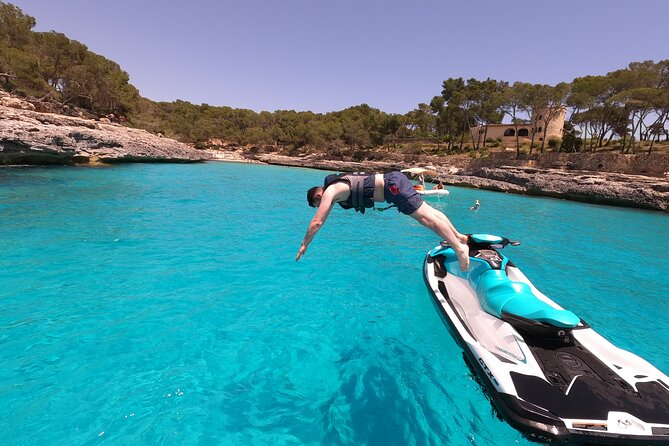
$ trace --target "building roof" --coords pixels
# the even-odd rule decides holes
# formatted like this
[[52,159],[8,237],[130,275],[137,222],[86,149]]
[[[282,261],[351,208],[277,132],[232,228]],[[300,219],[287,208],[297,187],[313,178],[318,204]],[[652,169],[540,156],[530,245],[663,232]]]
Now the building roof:
[[[486,126],[491,127],[495,126],[500,127],[514,127],[514,124],[510,123],[511,124],[489,124]],[[517,126],[529,126],[533,124],[528,123],[524,123],[526,124],[517,124]],[[473,126],[476,127],[484,127],[482,126]]]
[[[488,124],[487,127],[506,127],[513,128],[516,126],[513,124]],[[517,124],[517,127],[530,127],[533,125],[528,123],[526,124]],[[469,128],[473,129],[485,127],[484,125],[479,125],[475,126]]]

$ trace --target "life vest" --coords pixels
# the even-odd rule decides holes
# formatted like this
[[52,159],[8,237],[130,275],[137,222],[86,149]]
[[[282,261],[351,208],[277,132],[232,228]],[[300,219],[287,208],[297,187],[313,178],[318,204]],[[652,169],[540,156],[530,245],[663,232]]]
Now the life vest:
[[344,209],[353,209],[363,214],[365,213],[365,208],[374,208],[374,202],[373,197],[375,185],[375,175],[361,172],[349,173],[332,174],[325,177],[323,189],[324,189],[337,182],[348,182],[350,187],[350,195],[348,199],[337,203]]

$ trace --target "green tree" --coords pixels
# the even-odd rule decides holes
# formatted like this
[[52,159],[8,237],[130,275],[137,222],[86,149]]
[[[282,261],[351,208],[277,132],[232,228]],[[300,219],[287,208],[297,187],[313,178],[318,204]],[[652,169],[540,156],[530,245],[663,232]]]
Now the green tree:
[[[630,63],[628,67],[608,74],[611,78],[617,92],[610,98],[610,103],[616,106],[621,107],[628,112],[630,128],[625,132],[621,146],[621,152],[634,152],[637,135],[639,140],[643,139],[646,125],[644,121],[654,109],[654,104],[660,100],[661,94],[658,88],[661,84],[661,69],[652,61]],[[629,136],[629,145],[627,145],[627,136]]]
[[609,102],[611,97],[616,93],[612,79],[608,76],[586,76],[572,80],[570,91],[566,101],[567,106],[572,110],[568,120],[569,124],[577,124],[580,128],[585,142],[589,133],[591,137],[591,151],[594,147],[601,146],[606,135],[613,130],[614,125],[613,116],[617,114],[617,108]]
[[520,82],[516,82],[510,86],[507,84],[503,85],[499,94],[500,96],[499,101],[501,111],[509,117],[514,128],[516,144],[516,155],[518,159],[520,156],[519,125],[528,121],[521,118],[520,114],[524,108],[525,100],[529,95],[528,91],[532,88],[531,84]]
[[78,42],[71,40],[61,33],[52,32],[45,33],[35,33],[33,41],[34,50],[40,61],[39,73],[42,79],[50,88],[46,95],[67,104],[69,98],[65,97],[65,91],[68,87],[68,83],[76,81],[70,77],[77,72],[76,68],[84,65],[89,52],[86,46]]
[[0,1],[0,45],[16,48],[22,48],[29,44],[31,39],[31,30],[36,26],[36,19],[23,13],[21,9],[11,4]]
[[466,102],[476,125],[483,129],[483,132],[479,131],[474,142],[475,149],[478,149],[481,143],[485,146],[489,124],[500,123],[503,117],[503,112],[501,111],[502,101],[501,93],[504,88],[504,84],[492,79],[488,78],[484,81],[479,81],[473,78],[468,80],[465,89]]
[[[468,96],[467,85],[463,78],[450,78],[442,82],[442,90],[441,95],[444,100],[443,114],[447,115],[442,117],[443,121],[447,123],[447,127],[451,129],[449,133],[454,136],[451,140],[454,140],[456,135],[461,137],[459,146],[462,147],[466,136],[470,134],[470,127],[476,123],[472,109],[474,104]],[[449,144],[449,150],[453,147]]]
[[417,108],[407,114],[409,124],[415,136],[424,137],[432,136],[436,130],[437,117],[433,114],[432,108],[428,104],[420,103]]
[[551,87],[552,86],[541,86],[541,105],[543,112],[543,135],[540,150],[543,154],[546,141],[546,137],[549,125],[559,116],[560,116],[566,105],[566,99],[570,88],[569,84],[563,82]]

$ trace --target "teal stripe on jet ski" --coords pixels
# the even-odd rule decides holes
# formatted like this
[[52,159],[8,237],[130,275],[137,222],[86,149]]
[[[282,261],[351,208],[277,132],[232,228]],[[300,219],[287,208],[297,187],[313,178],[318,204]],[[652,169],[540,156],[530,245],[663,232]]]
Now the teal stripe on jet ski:
[[[505,272],[508,261],[506,257],[500,254],[502,261],[501,270],[493,270],[487,261],[475,257],[470,258],[470,268],[464,273],[460,271],[455,252],[448,246],[438,246],[430,251],[429,256],[443,255],[445,259],[444,264],[449,274],[468,279],[471,286],[475,289],[482,308],[491,315],[501,318],[503,312],[562,328],[572,328],[577,326],[580,320],[573,312],[566,310],[559,310],[554,308],[538,298],[534,295],[530,286],[523,282],[516,282],[509,279]],[[471,237],[478,242],[484,241],[490,243],[501,242],[501,237],[483,234],[476,234]]]
[[501,308],[505,312],[523,317],[527,319],[547,323],[553,326],[564,328],[573,328],[577,326],[580,320],[575,314],[568,310],[559,310],[554,308],[542,301],[536,298],[532,299],[526,299],[517,297],[510,300]]
[[545,323],[562,328],[572,328],[578,325],[580,320],[572,311],[556,309],[536,297],[533,293],[530,286],[522,282],[511,281],[502,270],[489,270],[481,275],[476,291],[482,306],[486,312],[501,318],[503,311],[527,319]]
[[445,253],[443,252],[450,249],[450,246],[444,246],[440,245],[430,250],[429,254],[431,257],[435,257],[437,255]]

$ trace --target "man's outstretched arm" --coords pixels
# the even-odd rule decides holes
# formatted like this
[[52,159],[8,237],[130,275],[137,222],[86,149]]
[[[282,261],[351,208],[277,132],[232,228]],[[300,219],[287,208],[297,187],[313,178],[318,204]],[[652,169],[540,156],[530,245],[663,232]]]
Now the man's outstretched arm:
[[322,198],[317,211],[310,223],[304,238],[296,256],[296,262],[306,253],[308,246],[312,241],[317,232],[322,228],[329,215],[333,205],[333,194],[327,189]]

